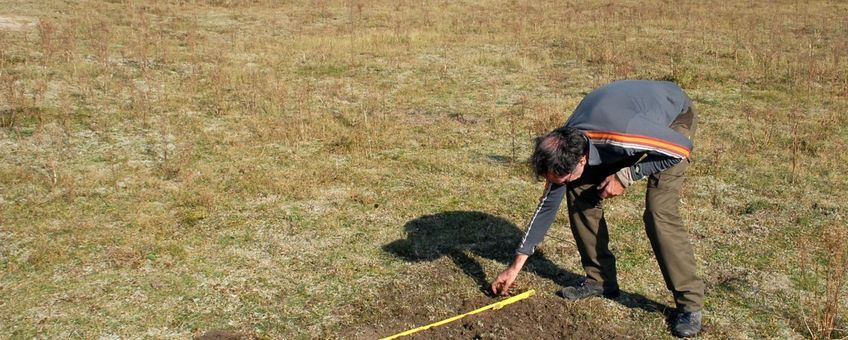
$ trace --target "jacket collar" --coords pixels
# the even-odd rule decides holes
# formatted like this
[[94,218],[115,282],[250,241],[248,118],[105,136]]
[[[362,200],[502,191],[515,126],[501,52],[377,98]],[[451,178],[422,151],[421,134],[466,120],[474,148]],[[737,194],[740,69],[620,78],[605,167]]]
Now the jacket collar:
[[601,163],[601,159],[598,151],[595,145],[584,135],[584,139],[585,137],[588,144],[588,164],[586,165],[593,166],[600,165]]

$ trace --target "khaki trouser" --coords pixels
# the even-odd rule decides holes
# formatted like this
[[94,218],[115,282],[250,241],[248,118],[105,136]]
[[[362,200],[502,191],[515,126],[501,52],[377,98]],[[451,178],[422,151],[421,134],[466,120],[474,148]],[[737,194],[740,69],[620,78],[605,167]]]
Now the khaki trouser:
[[[648,236],[668,289],[672,291],[678,310],[689,312],[701,310],[703,306],[704,282],[696,276],[696,261],[688,238],[688,234],[679,213],[679,202],[685,172],[689,165],[689,160],[685,159],[674,166],[659,173],[649,176],[646,195],[646,206],[643,218]],[[637,156],[618,163],[587,167],[582,178],[568,184],[567,197],[570,224],[581,258],[582,265],[589,279],[603,284],[605,288],[617,288],[615,257],[608,248],[609,240],[608,230],[597,186],[604,179],[624,167],[632,165],[639,160]],[[695,134],[697,122],[697,114],[692,107],[673,122],[671,127],[691,139]]]

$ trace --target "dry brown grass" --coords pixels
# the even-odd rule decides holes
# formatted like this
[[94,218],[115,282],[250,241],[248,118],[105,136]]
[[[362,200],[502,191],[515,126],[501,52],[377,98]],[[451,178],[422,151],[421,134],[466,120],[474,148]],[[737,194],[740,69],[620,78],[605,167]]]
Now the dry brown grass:
[[[848,123],[848,21],[844,2],[648,2],[388,1],[127,1],[0,1],[0,291],[0,333],[12,337],[187,337],[221,329],[264,337],[338,337],[367,333],[406,307],[403,296],[384,296],[390,286],[414,289],[416,306],[430,310],[433,318],[456,314],[459,302],[480,294],[469,266],[475,263],[489,280],[504,264],[473,250],[484,245],[458,244],[469,260],[405,261],[382,248],[409,235],[403,226],[419,217],[449,211],[480,211],[522,225],[541,189],[522,165],[532,137],[561,123],[587,90],[623,78],[670,79],[683,85],[702,113],[701,125],[684,204],[702,274],[708,284],[706,337],[792,337],[813,335],[844,337],[846,300],[831,272],[805,265],[797,243],[806,238],[810,254],[833,248],[819,236],[821,228],[845,229]],[[640,186],[608,210],[625,290],[665,304],[671,303],[642,232]],[[586,312],[638,331],[645,337],[668,337],[662,315],[612,303],[588,303]],[[544,247],[546,256],[562,270],[577,272],[580,266],[563,221],[558,221]],[[551,292],[557,283],[544,275],[524,273],[521,285]],[[821,303],[806,304],[816,292],[823,292]],[[519,231],[506,228],[505,239]]]

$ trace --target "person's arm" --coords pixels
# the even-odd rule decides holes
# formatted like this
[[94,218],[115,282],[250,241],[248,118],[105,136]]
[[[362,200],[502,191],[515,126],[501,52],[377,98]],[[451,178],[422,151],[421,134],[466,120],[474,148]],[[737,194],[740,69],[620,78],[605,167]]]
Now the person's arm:
[[616,173],[609,176],[598,185],[598,188],[601,198],[608,198],[622,195],[625,191],[633,182],[656,173],[660,172],[673,166],[684,159],[672,157],[665,155],[649,155],[635,165],[623,168]]
[[535,251],[536,246],[542,241],[555,218],[567,188],[565,184],[557,184],[546,182],[545,189],[537,207],[528,225],[524,235],[515,253],[528,255],[532,255]]
[[636,181],[667,169],[670,168],[680,162],[685,158],[669,156],[669,155],[658,154],[651,152],[640,162],[626,169],[629,169],[632,181]]
[[566,185],[559,185],[547,182],[543,194],[533,216],[530,221],[524,236],[516,252],[516,256],[511,265],[498,275],[491,285],[491,290],[494,295],[507,295],[510,288],[514,286],[514,281],[524,265],[528,257],[533,254],[538,243],[541,242],[547,232],[555,217],[566,189]]

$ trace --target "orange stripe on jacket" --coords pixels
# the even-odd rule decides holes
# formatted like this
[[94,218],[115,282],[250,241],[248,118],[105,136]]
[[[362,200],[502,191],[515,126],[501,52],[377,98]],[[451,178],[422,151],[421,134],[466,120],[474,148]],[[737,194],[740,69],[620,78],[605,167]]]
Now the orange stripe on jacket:
[[663,140],[647,136],[619,133],[615,132],[595,131],[585,131],[588,138],[595,140],[608,141],[612,141],[631,144],[636,144],[648,147],[649,148],[658,148],[688,158],[690,154],[690,150],[683,146]]

